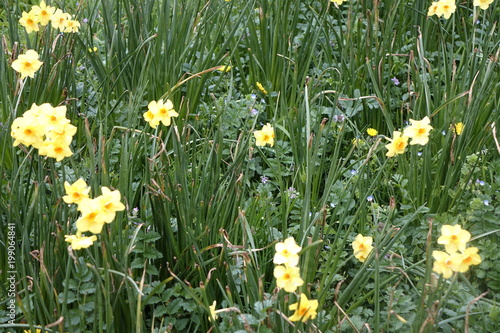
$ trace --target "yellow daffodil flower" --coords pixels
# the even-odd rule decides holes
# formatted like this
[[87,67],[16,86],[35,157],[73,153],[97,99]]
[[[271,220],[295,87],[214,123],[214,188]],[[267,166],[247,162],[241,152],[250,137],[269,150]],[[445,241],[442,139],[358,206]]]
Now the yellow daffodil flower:
[[429,132],[434,128],[430,124],[430,120],[426,115],[422,120],[418,121],[410,119],[411,126],[407,127],[403,132],[403,136],[406,136],[412,139],[409,145],[416,145],[414,144],[425,145],[428,143],[429,137]]
[[447,225],[443,225],[441,229],[441,236],[438,238],[437,243],[445,246],[446,251],[451,254],[457,252],[457,251],[464,252],[466,248],[466,243],[471,239],[471,234],[466,230],[462,229],[460,225],[453,225],[455,226]]
[[354,255],[360,262],[364,262],[367,258],[373,248],[372,244],[373,242],[373,238],[371,237],[365,237],[361,234],[358,234],[356,238],[352,243],[353,251],[354,249]]
[[300,278],[300,271],[299,267],[294,267],[286,265],[285,266],[279,265],[281,266],[275,266],[273,275],[276,279],[278,287],[283,289],[287,292],[295,292],[299,286],[303,285],[304,281]]
[[39,56],[37,52],[33,50],[28,50],[25,54],[21,54],[11,65],[13,69],[21,74],[21,79],[23,79],[27,76],[34,78],[35,71],[36,73],[43,64],[44,63],[38,60]]
[[451,255],[445,252],[434,250],[436,251],[433,251],[432,255],[435,260],[433,264],[433,271],[439,274],[440,274],[446,279],[450,278],[453,274],[454,270],[453,269],[456,265],[456,264],[452,259]]
[[94,235],[88,237],[76,235],[65,235],[65,241],[71,243],[71,246],[73,250],[78,250],[90,247],[93,243],[93,242],[97,240],[97,237]]
[[303,249],[296,243],[293,237],[288,237],[284,242],[280,242],[275,245],[276,252],[273,259],[273,263],[280,265],[281,264],[286,264],[291,267],[297,266],[299,261],[299,257],[298,253]]
[[392,157],[399,154],[403,154],[408,144],[408,139],[410,139],[406,136],[402,136],[402,133],[398,131],[394,131],[393,134],[393,139],[388,139],[392,142],[384,146],[389,150],[386,154],[387,157]]
[[305,294],[301,293],[300,297],[299,302],[290,305],[288,310],[295,310],[294,314],[288,318],[291,321],[300,321],[304,322],[309,319],[313,319],[317,316],[318,300],[308,300]]
[[84,199],[88,199],[89,195],[90,189],[84,180],[81,178],[72,184],[70,184],[65,180],[64,185],[66,195],[62,197],[65,202],[69,204],[73,203],[78,204]]
[[32,11],[37,17],[39,21],[42,26],[47,26],[50,21],[51,17],[55,12],[55,8],[50,6],[47,6],[45,2],[43,1],[42,1],[39,6],[34,6],[32,7]]
[[19,22],[21,26],[25,27],[26,31],[28,34],[34,31],[39,31],[39,27],[38,25],[39,21],[39,17],[32,11],[28,12],[23,12]]
[[256,145],[259,146],[264,146],[268,143],[272,148],[274,145],[274,140],[275,136],[274,129],[269,123],[265,124],[262,129],[254,132],[254,136],[256,140]]

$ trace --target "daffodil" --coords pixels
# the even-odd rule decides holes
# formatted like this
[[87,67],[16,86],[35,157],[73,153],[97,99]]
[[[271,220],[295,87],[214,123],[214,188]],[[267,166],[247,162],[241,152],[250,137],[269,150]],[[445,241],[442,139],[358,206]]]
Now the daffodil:
[[76,33],[78,32],[80,27],[80,23],[76,20],[68,19],[70,20],[67,20],[64,32],[72,33]]
[[309,319],[313,319],[317,316],[318,300],[308,300],[305,294],[301,293],[300,297],[299,302],[290,305],[288,310],[295,310],[294,314],[288,318],[291,321],[300,321],[304,322]]
[[478,6],[483,10],[484,10],[488,9],[490,4],[493,3],[493,0],[474,0],[473,6]]
[[412,139],[411,140],[410,145],[416,145],[414,144],[425,145],[428,143],[429,137],[429,132],[434,128],[430,124],[430,120],[426,115],[422,120],[418,121],[416,120],[410,119],[411,126],[407,127],[403,132],[403,136],[406,136]]
[[457,252],[457,251],[464,252],[466,248],[466,243],[471,239],[471,234],[466,230],[462,229],[460,225],[453,225],[455,226],[447,225],[443,225],[441,229],[441,236],[438,238],[437,243],[445,246],[446,251],[451,254]]
[[330,0],[330,1],[339,5],[340,5],[346,0]]
[[481,262],[481,258],[478,253],[478,248],[474,247],[464,249],[466,250],[462,253],[455,253],[451,255],[453,263],[455,264],[454,271],[462,272],[462,273],[467,271],[471,265],[479,265]]
[[39,17],[32,11],[28,12],[23,12],[19,22],[21,26],[25,27],[26,31],[28,34],[34,31],[39,31],[39,27],[38,25],[39,21]]
[[259,146],[264,146],[268,143],[272,148],[274,145],[274,140],[275,136],[274,129],[269,123],[265,124],[262,129],[254,132],[254,136],[256,140],[256,145]]
[[89,195],[90,189],[84,180],[81,178],[72,184],[70,184],[65,180],[64,185],[66,195],[62,197],[65,202],[69,204],[73,203],[78,204],[84,199],[88,199]]
[[274,276],[276,279],[278,287],[283,289],[287,292],[295,292],[296,289],[304,283],[300,276],[300,271],[299,267],[294,267],[286,265],[285,266],[279,265],[281,266],[275,266],[274,271]]
[[373,249],[372,242],[373,244],[373,238],[371,237],[366,237],[361,234],[358,234],[356,238],[352,243],[352,246],[354,251],[354,255],[360,262],[364,262]]
[[443,16],[445,19],[449,19],[451,16],[456,10],[456,5],[454,0],[440,0],[436,9],[435,14],[439,17]]
[[440,274],[446,279],[450,278],[453,274],[454,270],[452,269],[456,266],[456,262],[453,261],[451,255],[445,252],[435,250],[435,251],[432,252],[432,255],[435,260],[433,264],[433,271],[439,274]]
[[276,252],[273,259],[273,263],[280,265],[281,264],[286,264],[291,267],[297,266],[299,261],[299,257],[298,253],[303,249],[296,243],[293,237],[289,237],[283,242],[278,242],[275,246]]
[[78,205],[78,209],[82,215],[76,222],[76,226],[79,232],[83,233],[84,232],[89,231],[95,234],[99,234],[102,230],[105,223],[102,218],[101,209],[102,208],[98,200],[94,199],[83,199]]
[[392,141],[391,142],[385,146],[388,150],[386,154],[387,157],[392,157],[399,154],[403,154],[408,144],[408,139],[410,139],[406,136],[403,136],[401,132],[397,131],[393,131],[393,138],[388,140]]
[[75,126],[68,123],[60,123],[55,126],[47,133],[46,134],[47,138],[53,141],[55,141],[60,140],[64,142],[69,146],[75,133],[76,133],[77,129]]
[[58,29],[62,32],[66,29],[68,22],[71,18],[71,14],[63,12],[62,11],[61,9],[57,9],[51,17],[51,22],[52,26],[54,29]]
[[432,2],[432,3],[428,10],[427,16],[431,16],[436,15],[436,11],[439,6],[439,4],[436,0],[435,2]]
[[121,197],[121,193],[117,190],[112,191],[107,187],[101,187],[102,195],[95,199],[99,204],[99,219],[106,223],[110,223],[114,220],[117,211],[122,211],[126,208],[120,201]]
[[158,100],[160,101],[151,101],[148,105],[148,111],[143,114],[144,119],[149,123],[151,127],[156,128],[161,121],[165,126],[169,126],[171,123],[171,117],[177,117],[178,113],[174,109],[173,103],[167,99],[164,104],[163,99]]
[[55,158],[58,162],[62,160],[66,157],[72,156],[73,154],[66,140],[60,139],[56,140],[45,140],[42,145],[39,149],[39,155],[46,156],[51,158]]
[[210,316],[208,317],[209,321],[212,321],[212,317],[214,320],[218,318],[218,314],[217,316],[216,311],[215,309],[216,307],[216,303],[215,299],[210,307],[209,305],[210,312]]
[[97,237],[94,235],[88,237],[76,235],[65,235],[65,241],[71,243],[71,246],[73,250],[78,250],[90,247],[93,243],[93,242],[97,240]]
[[[39,122],[45,126],[47,132],[51,131],[53,128],[70,123],[70,120],[66,118],[66,106],[52,107],[49,103],[45,103],[39,106],[38,106],[36,111]],[[36,107],[36,103],[34,106]]]
[[25,54],[21,54],[11,65],[13,69],[21,74],[21,79],[23,79],[27,76],[34,78],[35,71],[36,73],[43,64],[44,63],[38,60],[39,56],[37,52],[33,50],[28,50]]
[[50,6],[47,6],[45,2],[43,1],[42,0],[39,6],[34,6],[32,7],[32,11],[37,17],[39,21],[42,26],[47,26],[50,21],[51,17],[55,12],[55,8]]
[[28,117],[17,117],[13,122],[11,126],[11,136],[16,140],[13,142],[13,146],[17,146],[21,143],[27,147],[32,146],[36,148],[40,148],[43,144],[43,139],[45,132],[45,130],[42,124],[40,124],[36,118]]

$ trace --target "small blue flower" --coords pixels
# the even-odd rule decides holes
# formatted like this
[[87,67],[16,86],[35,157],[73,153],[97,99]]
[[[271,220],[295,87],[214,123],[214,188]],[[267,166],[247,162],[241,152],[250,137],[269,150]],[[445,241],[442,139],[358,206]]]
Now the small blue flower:
[[268,181],[269,180],[268,177],[264,176],[261,176],[261,182],[264,184],[266,184]]
[[394,76],[391,80],[394,84],[394,85],[398,86],[400,83],[400,81],[395,77]]
[[489,206],[489,201],[488,200],[484,200],[483,202],[485,206]]
[[254,108],[251,110],[251,114],[254,116],[256,116],[258,114],[258,110]]
[[353,169],[351,170],[350,171],[351,175],[356,175],[357,173],[357,171]]
[[419,151],[418,153],[417,151],[417,154],[418,156],[422,156],[423,153]]
[[290,198],[293,199],[297,197],[298,193],[295,189],[296,188],[290,187],[289,188],[287,191],[289,195]]
[[371,196],[369,196],[365,199],[367,199],[367,201],[372,202],[374,200],[373,196],[369,195]]
[[345,120],[345,116],[341,115],[334,115],[333,117],[333,121],[336,122],[341,123]]

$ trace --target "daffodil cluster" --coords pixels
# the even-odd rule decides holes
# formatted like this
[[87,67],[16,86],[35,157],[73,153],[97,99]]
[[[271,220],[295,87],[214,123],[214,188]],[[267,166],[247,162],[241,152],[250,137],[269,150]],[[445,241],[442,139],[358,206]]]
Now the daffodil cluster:
[[454,12],[456,11],[456,7],[455,0],[440,0],[432,3],[428,10],[428,16],[431,16],[435,15],[439,17],[443,16],[445,19],[449,19]]
[[[299,286],[302,286],[304,282],[300,276],[300,268],[298,267],[299,259],[299,253],[302,249],[295,241],[293,237],[288,237],[284,242],[280,242],[275,245],[275,249],[276,251],[272,262],[276,264],[274,271],[274,276],[276,279],[278,287],[283,289],[287,292],[295,292]],[[301,294],[299,302],[289,306],[289,310],[295,310],[295,314],[288,318],[292,321],[305,321],[308,319],[314,319],[316,316],[316,310],[318,306],[318,301],[314,300],[309,301],[305,295]]]
[[83,179],[79,179],[75,183],[71,184],[67,182],[64,183],[66,194],[62,199],[67,203],[72,204],[77,204],[77,210],[81,213],[81,217],[76,221],[77,235],[66,235],[65,240],[71,244],[73,250],[77,250],[89,247],[98,238],[94,235],[89,237],[82,236],[83,233],[89,231],[94,234],[99,234],[106,223],[110,223],[114,220],[117,211],[122,211],[126,208],[120,201],[122,196],[118,190],[111,191],[108,187],[101,187],[102,194],[92,200],[89,196],[90,189]]
[[15,140],[12,146],[17,146],[21,143],[27,147],[32,146],[39,150],[40,155],[54,158],[59,161],[73,154],[69,146],[77,129],[76,127],[70,124],[70,120],[66,118],[66,106],[52,107],[49,103],[45,103],[39,106],[34,103],[30,110],[26,111],[21,118],[19,117],[14,120],[11,127],[11,135]]
[[58,29],[62,32],[74,33],[79,32],[80,24],[77,20],[73,20],[71,14],[63,12],[62,10],[51,6],[47,6],[43,0],[38,6],[33,6],[29,12],[23,12],[19,22],[25,28],[27,33],[36,32],[40,29],[39,25],[46,26],[50,23],[54,29]]
[[304,283],[300,276],[300,270],[298,266],[299,260],[299,256],[298,254],[302,248],[296,244],[293,237],[289,237],[284,242],[280,242],[275,245],[276,252],[273,261],[277,265],[274,270],[274,275],[277,280],[277,286],[283,289],[287,292],[295,292],[296,289]]
[[385,146],[389,150],[386,154],[387,157],[392,157],[404,153],[408,144],[408,140],[411,139],[410,145],[426,145],[429,140],[429,133],[433,128],[430,124],[430,120],[427,116],[419,121],[411,119],[410,120],[411,125],[404,129],[403,133],[396,131],[393,132],[393,139],[388,139],[391,142]]
[[373,244],[373,238],[371,237],[365,237],[361,234],[358,234],[355,240],[351,244],[353,248],[354,252],[354,256],[361,262],[365,262],[365,261],[373,249],[372,242]]
[[256,140],[256,145],[259,146],[264,146],[268,143],[272,148],[274,145],[274,140],[275,136],[274,129],[269,123],[265,124],[262,129],[254,132],[254,136]]
[[444,245],[446,252],[434,250],[432,255],[435,260],[433,264],[433,271],[441,275],[447,279],[451,277],[454,272],[466,272],[471,265],[477,265],[481,263],[481,259],[478,253],[478,249],[475,247],[466,247],[467,242],[471,239],[471,234],[466,230],[462,229],[460,225],[443,225],[441,229],[441,235],[436,242],[439,244]]
[[167,99],[164,103],[162,98],[158,101],[151,101],[148,105],[148,111],[143,114],[144,119],[149,123],[152,128],[156,128],[161,121],[164,126],[170,126],[172,117],[178,117],[178,113],[174,109],[173,103]]

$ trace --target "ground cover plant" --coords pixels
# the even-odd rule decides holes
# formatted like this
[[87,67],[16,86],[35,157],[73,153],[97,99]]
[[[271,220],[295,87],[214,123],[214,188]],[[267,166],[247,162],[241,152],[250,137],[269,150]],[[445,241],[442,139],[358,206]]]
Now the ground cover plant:
[[500,15],[498,0],[434,1],[291,0],[273,1],[175,0],[21,1],[1,0],[0,87],[0,332],[452,332],[500,332],[500,143],[500,83],[498,22]]

